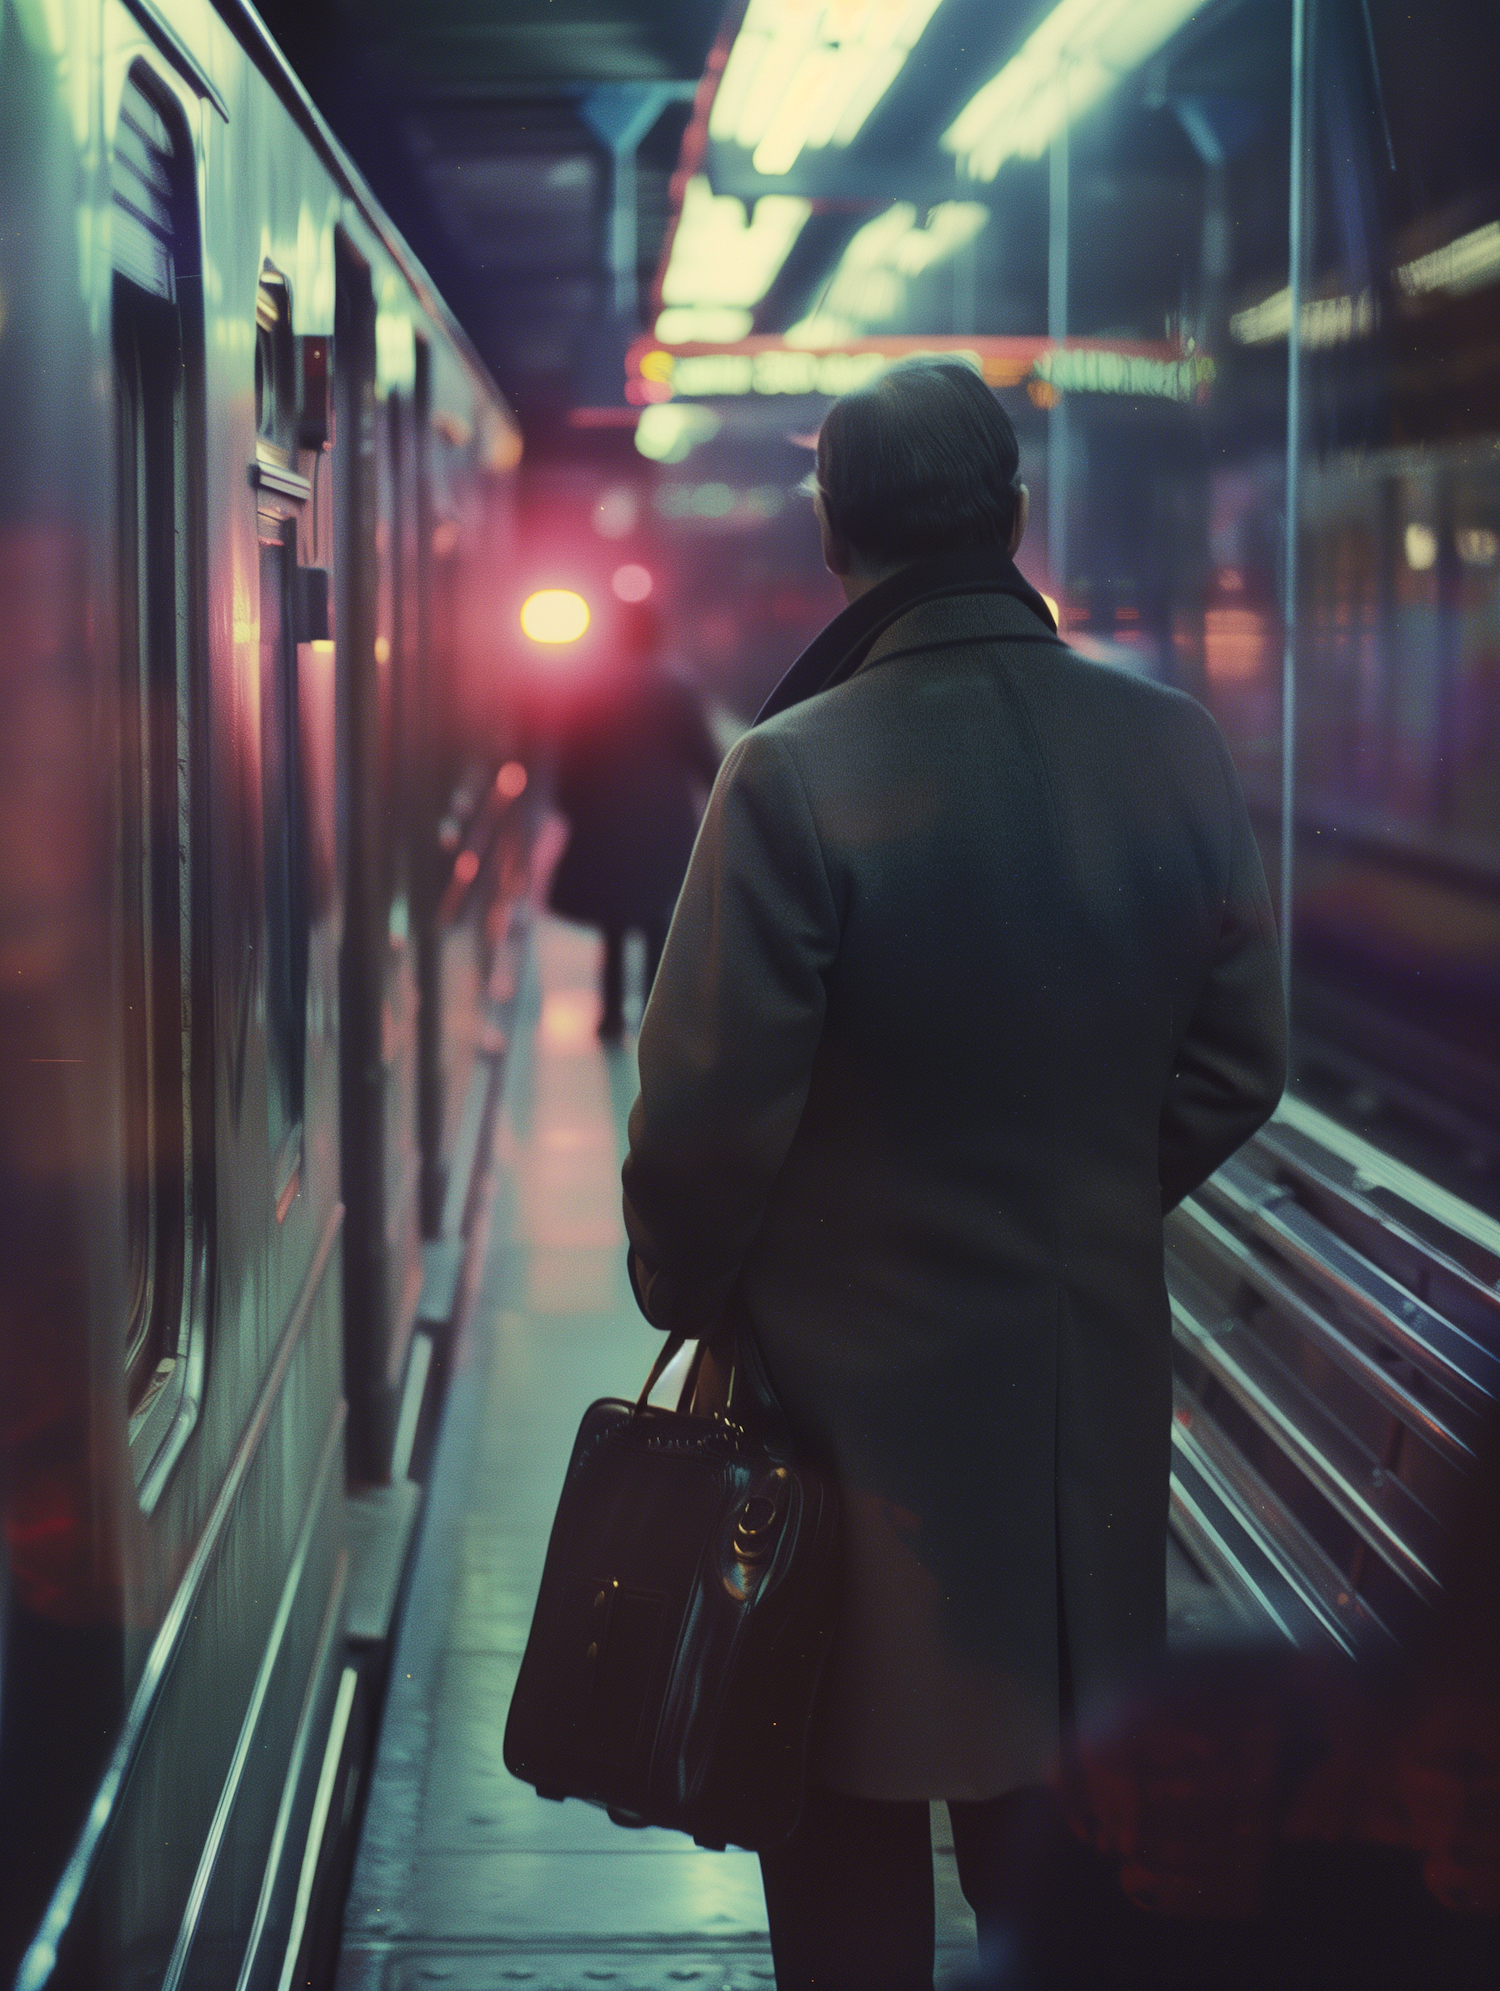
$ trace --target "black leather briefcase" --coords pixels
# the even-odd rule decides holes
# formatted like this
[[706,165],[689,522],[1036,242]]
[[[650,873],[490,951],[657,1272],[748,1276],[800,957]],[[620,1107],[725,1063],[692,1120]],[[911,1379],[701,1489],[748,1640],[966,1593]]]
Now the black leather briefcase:
[[749,1331],[738,1336],[726,1412],[699,1416],[691,1410],[701,1350],[674,1412],[648,1405],[650,1389],[684,1342],[670,1337],[637,1402],[601,1399],[583,1417],[566,1476],[503,1743],[506,1766],[545,1797],[577,1796],[605,1808],[616,1823],[679,1828],[706,1846],[768,1847],[791,1834],[801,1811],[814,1700],[835,1621],[837,1505],[832,1483],[796,1459]]

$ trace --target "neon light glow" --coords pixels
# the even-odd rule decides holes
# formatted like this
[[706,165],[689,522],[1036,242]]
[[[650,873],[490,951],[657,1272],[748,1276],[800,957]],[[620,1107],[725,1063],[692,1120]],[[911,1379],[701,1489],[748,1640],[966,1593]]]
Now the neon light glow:
[[991,181],[1007,158],[1038,158],[1057,134],[1093,108],[1111,89],[1153,55],[1201,5],[1203,0],[1061,0],[1008,63],[974,96],[941,140],[944,147],[958,156],[970,179]]
[[941,0],[751,0],[713,101],[709,124],[710,137],[751,150],[754,170],[771,178],[787,174],[805,149],[849,145],[889,89]]
[[[1372,334],[1378,321],[1378,308],[1372,291],[1367,288],[1355,295],[1346,294],[1304,300],[1301,311],[1301,341],[1307,347],[1326,348]],[[1285,287],[1256,304],[1230,316],[1230,335],[1241,344],[1265,344],[1288,338],[1291,324],[1291,292]]]
[[1446,246],[1398,267],[1396,274],[1402,290],[1409,298],[1440,289],[1460,295],[1500,277],[1500,222],[1492,222],[1460,237]]
[[914,205],[900,201],[863,226],[849,242],[835,272],[812,314],[786,333],[787,343],[794,346],[817,347],[843,343],[860,328],[899,316],[905,305],[907,280],[948,259],[977,236],[988,220],[989,210],[979,202],[950,201],[933,207],[924,225],[918,225]]
[[643,378],[666,398],[643,409],[636,433],[637,449],[661,462],[678,462],[720,426],[720,416],[695,402],[750,396],[837,396],[863,385],[898,357],[945,354],[965,358],[993,388],[1034,388],[1049,406],[1064,392],[1116,394],[1184,402],[1205,400],[1217,375],[1216,361],[1201,350],[1190,354],[1174,341],[1070,340],[1060,345],[1038,335],[890,335],[842,339],[832,347],[793,347],[775,335],[754,336],[732,349],[666,349],[643,337],[627,352],[627,392]]
[[733,196],[714,196],[706,176],[696,175],[688,181],[662,290],[662,303],[667,306],[752,307],[762,299],[774,281],[812,210],[806,199],[785,195],[765,195],[755,202],[752,217],[747,220],[744,204]]
[[566,644],[578,640],[588,628],[591,618],[588,604],[581,596],[571,590],[549,589],[533,593],[522,606],[520,621],[523,632],[534,642],[552,645]]
[[1139,353],[1123,353],[1095,347],[1081,349],[1064,346],[1040,354],[1034,366],[1035,377],[1057,391],[1120,394],[1185,403],[1205,400],[1216,376],[1216,363],[1206,354],[1167,359]]

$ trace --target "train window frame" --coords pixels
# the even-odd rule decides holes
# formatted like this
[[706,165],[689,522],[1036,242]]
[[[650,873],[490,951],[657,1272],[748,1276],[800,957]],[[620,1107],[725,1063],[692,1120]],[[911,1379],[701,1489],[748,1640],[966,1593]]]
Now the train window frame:
[[129,1451],[139,1500],[150,1512],[197,1422],[206,1356],[211,1122],[204,980],[207,959],[201,658],[203,654],[203,327],[196,159],[190,128],[169,82],[139,59],[122,82],[111,160],[111,346],[114,444],[116,652],[116,932],[119,1009],[119,1121],[128,1304],[121,1332]]

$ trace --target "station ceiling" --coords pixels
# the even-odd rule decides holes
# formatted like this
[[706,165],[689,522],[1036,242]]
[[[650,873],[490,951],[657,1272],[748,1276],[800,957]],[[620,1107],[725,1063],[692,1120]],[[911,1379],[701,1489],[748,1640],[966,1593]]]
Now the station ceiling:
[[[859,231],[904,202],[918,231],[937,208],[962,238],[964,202],[993,262],[1005,237],[1005,280],[981,301],[988,329],[1034,332],[1045,328],[1046,161],[1007,177],[1000,215],[997,190],[964,175],[943,135],[999,69],[1024,70],[1030,50],[1066,17],[1083,20],[1084,51],[1133,101],[1129,170],[1162,171],[1169,153],[1189,155],[1190,118],[1175,117],[1153,53],[1174,31],[1174,91],[1192,90],[1205,116],[1222,100],[1226,81],[1207,72],[1184,81],[1183,43],[1210,51],[1202,30],[1236,0],[838,0],[259,0],[269,27],[394,220],[417,250],[520,414],[533,450],[565,434],[569,409],[621,403],[624,348],[648,320],[669,223],[683,196],[683,142],[706,65],[721,73],[720,109],[733,94],[723,58],[770,23],[770,38],[800,21],[834,67],[858,44],[877,50],[885,78],[848,134],[782,149],[723,117],[695,169],[722,204],[715,216],[721,261],[732,263],[765,195],[789,196],[807,208],[769,286],[751,299],[755,332],[804,328],[810,309],[829,316],[842,260]],[[951,322],[926,323],[943,291],[926,276],[910,284],[905,329],[967,331],[955,304]],[[889,250],[897,267],[952,260],[927,232]],[[1025,108],[1035,113],[1047,77],[1027,81]],[[795,97],[784,75],[767,102]]]
[[642,256],[662,235],[667,183],[687,116],[687,98],[702,70],[722,13],[722,0],[260,0],[260,11],[310,93],[440,287],[533,434],[551,427],[576,391],[605,294],[611,153],[585,108],[598,90],[676,89],[641,154]]
[[[716,41],[729,45],[745,13],[745,0],[260,0],[261,12],[316,102],[430,270],[537,441],[558,429],[569,406],[620,399],[622,338],[640,327],[639,306],[621,283],[614,211],[613,143],[645,127],[635,158],[634,255],[642,301],[656,270],[668,219],[669,190],[696,88]],[[753,199],[763,191],[806,193],[821,216],[786,271],[793,294],[815,282],[858,220],[899,195],[922,202],[951,195],[954,165],[936,147],[938,133],[1048,0],[941,0],[910,63],[853,146],[806,156],[796,172],[768,180],[733,146],[716,148],[716,189]]]

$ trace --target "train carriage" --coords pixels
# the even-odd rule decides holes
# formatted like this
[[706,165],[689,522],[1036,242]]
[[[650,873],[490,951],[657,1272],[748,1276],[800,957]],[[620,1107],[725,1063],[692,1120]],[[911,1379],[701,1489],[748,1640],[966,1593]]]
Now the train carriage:
[[518,433],[482,368],[247,9],[192,0],[21,0],[0,12],[0,385],[0,652],[5,681],[0,859],[0,1131],[7,1196],[0,1348],[0,1498],[4,1507],[3,1962],[24,1983],[286,1985],[298,1965],[345,1748],[369,1682],[345,1657],[360,1545],[410,1523],[413,1501],[378,1495],[410,1465],[411,1419],[397,1432],[425,1279],[444,1252],[444,1187],[473,1059],[481,981],[443,993],[443,960],[485,955],[496,921],[465,924],[494,875],[475,861],[456,898],[439,829],[465,753],[501,752],[496,660],[486,649],[482,591],[502,547]]

